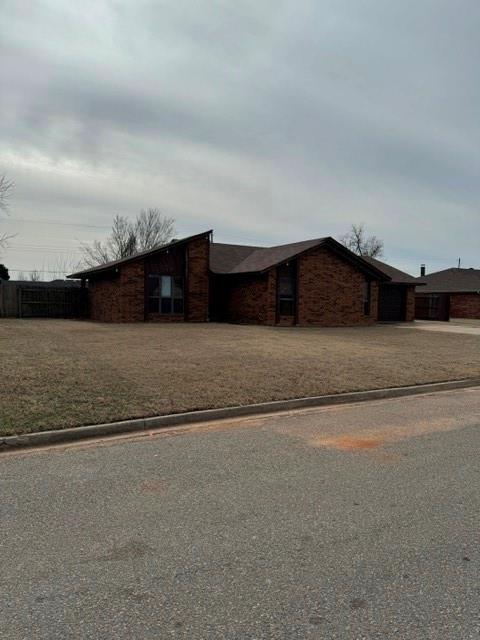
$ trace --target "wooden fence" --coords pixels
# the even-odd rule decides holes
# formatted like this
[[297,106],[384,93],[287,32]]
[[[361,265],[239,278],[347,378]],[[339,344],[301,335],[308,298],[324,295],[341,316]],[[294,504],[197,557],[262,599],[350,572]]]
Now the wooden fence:
[[76,286],[53,286],[43,283],[27,283],[0,281],[0,317],[39,318],[80,318],[86,316],[87,304],[87,290]]

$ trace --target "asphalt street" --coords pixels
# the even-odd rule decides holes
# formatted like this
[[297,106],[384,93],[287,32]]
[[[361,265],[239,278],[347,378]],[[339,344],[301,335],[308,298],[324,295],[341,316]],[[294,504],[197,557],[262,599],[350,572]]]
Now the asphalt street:
[[196,639],[354,640],[371,639],[467,640],[480,637],[480,388],[427,395],[310,410],[187,427],[142,436],[0,455],[0,638],[15,640],[99,639],[138,640],[171,638]]

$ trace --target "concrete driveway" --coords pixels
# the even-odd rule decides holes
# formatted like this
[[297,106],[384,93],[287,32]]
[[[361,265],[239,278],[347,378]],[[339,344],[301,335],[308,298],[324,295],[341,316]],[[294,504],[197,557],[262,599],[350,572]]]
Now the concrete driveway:
[[465,640],[478,637],[480,615],[479,582],[480,556],[480,478],[478,456],[480,441],[480,388],[357,405],[319,409],[176,429],[161,434],[0,456],[0,531],[1,557],[0,586],[0,636],[9,640],[111,639],[270,640],[340,639]]
[[457,320],[453,319],[448,322],[417,320],[412,323],[404,323],[396,325],[399,328],[406,328],[439,332],[454,333],[476,335],[480,335],[480,320]]

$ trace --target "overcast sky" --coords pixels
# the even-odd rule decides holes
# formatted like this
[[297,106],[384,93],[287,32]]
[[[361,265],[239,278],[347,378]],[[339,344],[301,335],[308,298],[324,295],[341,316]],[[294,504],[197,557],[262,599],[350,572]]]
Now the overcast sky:
[[104,237],[115,213],[133,216],[143,207],[158,207],[177,220],[177,237],[213,228],[216,241],[271,245],[345,232],[352,222],[364,222],[368,231],[385,240],[385,260],[416,275],[422,261],[430,271],[456,265],[480,267],[480,0],[269,0],[109,0],[42,0],[0,0],[0,171],[16,182],[9,219],[0,222],[0,232],[18,233],[0,260],[12,269],[52,269],[78,260],[78,242]]

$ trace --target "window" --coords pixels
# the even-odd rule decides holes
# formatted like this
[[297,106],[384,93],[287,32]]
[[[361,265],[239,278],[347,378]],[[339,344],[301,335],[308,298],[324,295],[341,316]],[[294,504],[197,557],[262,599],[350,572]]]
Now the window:
[[148,308],[149,312],[165,314],[183,314],[184,310],[183,281],[182,277],[158,275],[148,275]]
[[278,304],[278,314],[281,316],[291,316],[295,315],[295,292],[296,276],[295,263],[286,263],[278,268],[277,276],[278,276],[277,288]]
[[371,305],[371,282],[365,279],[363,287],[363,309],[364,315],[370,315]]

